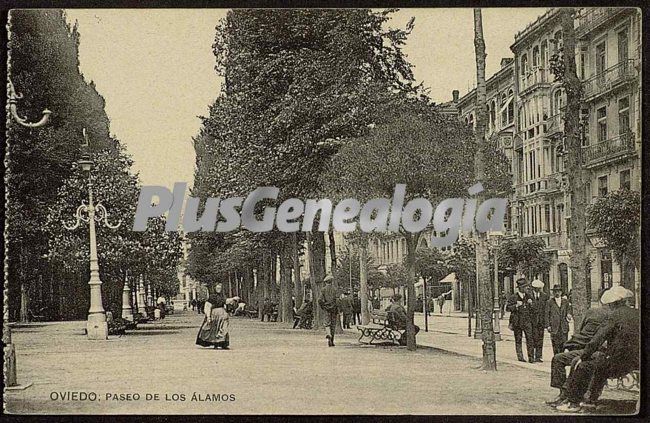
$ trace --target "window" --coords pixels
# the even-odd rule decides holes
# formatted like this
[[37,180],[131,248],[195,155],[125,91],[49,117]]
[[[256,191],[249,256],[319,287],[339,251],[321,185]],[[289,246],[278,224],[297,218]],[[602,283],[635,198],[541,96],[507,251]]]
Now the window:
[[490,120],[491,124],[496,131],[497,126],[496,115],[496,101],[493,100],[492,102],[489,110],[490,114]]
[[596,74],[602,75],[602,74],[606,69],[606,50],[605,43],[603,42],[596,46],[595,55],[595,68]]
[[554,51],[557,53],[562,44],[562,33],[561,31],[557,31],[554,36],[554,41],[553,39],[554,45]]
[[618,100],[619,125],[619,134],[629,133],[630,129],[629,108],[629,97],[624,97]]
[[584,80],[587,76],[588,51],[588,47],[586,46],[582,46],[580,50],[580,79]]
[[550,221],[550,207],[547,203],[544,207],[544,231],[546,232],[550,232],[550,226],[551,228]]
[[554,109],[553,113],[554,115],[559,114],[564,107],[564,98],[563,93],[561,89],[559,89],[554,92],[553,99],[553,105]]
[[627,62],[628,58],[628,32],[626,28],[618,33],[618,62],[621,63]]
[[528,64],[527,55],[525,54],[523,54],[521,58],[521,67],[520,71],[522,76],[525,76],[528,70]]
[[624,170],[620,172],[619,176],[620,180],[620,189],[623,190],[631,190],[630,172],[629,168],[628,170]]
[[608,192],[608,179],[607,175],[598,178],[598,194],[601,198],[602,197],[606,196]]
[[532,59],[532,65],[534,69],[540,65],[540,59],[539,54],[540,56],[539,47],[540,46],[536,46],[533,48]]
[[547,42],[545,39],[541,44],[541,61],[540,65],[545,68],[546,68],[548,63],[547,52]]
[[603,141],[607,139],[607,118],[606,107],[603,107],[597,110],[597,141],[599,142]]

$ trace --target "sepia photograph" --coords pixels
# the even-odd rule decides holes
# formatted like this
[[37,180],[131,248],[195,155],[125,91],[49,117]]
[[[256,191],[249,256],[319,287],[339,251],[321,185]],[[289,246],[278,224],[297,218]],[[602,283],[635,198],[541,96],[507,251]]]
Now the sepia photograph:
[[634,7],[446,7],[444,3],[425,8],[135,8],[6,8],[6,86],[3,348],[3,415],[298,415],[631,416],[641,410],[642,198],[642,27],[646,10]]

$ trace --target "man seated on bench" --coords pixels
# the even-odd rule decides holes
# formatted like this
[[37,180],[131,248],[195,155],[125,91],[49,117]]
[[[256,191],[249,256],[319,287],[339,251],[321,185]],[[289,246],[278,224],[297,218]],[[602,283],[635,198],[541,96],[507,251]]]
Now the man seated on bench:
[[[395,330],[401,331],[405,331],[408,317],[406,311],[404,307],[400,302],[402,297],[400,294],[395,294],[391,299],[391,303],[386,309],[388,316],[389,326]],[[406,336],[401,336],[399,340],[399,345],[406,345]],[[414,325],[415,329],[416,336],[420,329],[418,326]]]
[[303,303],[296,313],[294,320],[293,329],[299,328],[304,329],[308,329],[308,322],[311,321],[313,312],[313,305],[311,299],[308,297],[306,297]]
[[[639,329],[640,325],[639,310],[630,307],[627,303],[628,299],[634,298],[634,293],[621,286],[615,286],[604,292],[600,302],[608,305],[611,310],[607,320],[599,329],[591,341],[587,343],[572,373],[568,378],[565,389],[568,402],[557,407],[558,412],[579,412],[582,407],[593,407],[601,394],[608,378],[620,377],[639,369],[640,341]],[[604,354],[596,355],[597,350],[606,342],[607,346],[604,350]],[[591,391],[587,401],[582,402],[583,397],[587,390]]]

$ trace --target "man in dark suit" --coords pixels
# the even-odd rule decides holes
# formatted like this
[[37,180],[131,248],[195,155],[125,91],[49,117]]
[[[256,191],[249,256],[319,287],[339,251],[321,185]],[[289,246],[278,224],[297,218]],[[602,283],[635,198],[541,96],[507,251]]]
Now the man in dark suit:
[[553,297],[547,301],[546,308],[546,315],[547,329],[551,335],[551,339],[554,355],[563,352],[564,348],[564,343],[568,340],[569,324],[569,307],[568,300],[562,297],[562,290],[561,286],[556,284],[553,288]]
[[522,334],[525,335],[528,360],[530,363],[534,363],[534,347],[532,335],[532,305],[533,301],[530,295],[525,291],[529,284],[524,277],[517,281],[517,292],[510,296],[506,308],[510,313],[509,326],[514,333],[515,339],[515,344],[517,356],[519,361],[525,362],[522,347]]
[[321,296],[319,299],[319,305],[324,311],[324,325],[328,342],[328,346],[332,347],[335,346],[334,341],[334,337],[336,325],[336,321],[339,319],[338,312],[338,294],[337,289],[332,285],[333,278],[331,274],[327,274],[322,282],[326,283],[321,292]]
[[[567,412],[579,412],[582,407],[595,405],[608,379],[624,376],[633,370],[639,370],[640,352],[640,321],[639,310],[627,306],[627,300],[635,297],[632,292],[620,286],[614,286],[605,292],[600,300],[604,304],[608,304],[611,311],[607,320],[600,328],[591,341],[587,343],[573,372],[565,384],[565,391],[568,402],[557,407],[558,411]],[[591,395],[585,403],[581,402],[588,389]],[[602,354],[594,354],[600,349]],[[606,341],[606,348],[601,348]]]
[[[545,402],[549,405],[556,406],[560,405],[566,401],[566,393],[564,388],[567,378],[566,371],[566,367],[570,366],[573,360],[581,356],[584,349],[588,342],[593,338],[605,321],[609,313],[609,309],[603,306],[588,309],[583,318],[580,328],[574,331],[573,337],[563,344],[564,351],[554,355],[551,364],[551,379],[550,386],[560,390],[559,394],[555,399]],[[561,299],[567,302],[568,307],[568,301],[565,297]],[[554,302],[554,299],[549,300]]]
[[543,290],[544,284],[540,279],[536,279],[531,283],[533,290],[531,294],[533,301],[531,309],[531,317],[533,344],[533,354],[534,362],[543,362],[542,358],[543,350],[544,333],[548,324],[546,320],[546,308],[548,300],[548,295]]

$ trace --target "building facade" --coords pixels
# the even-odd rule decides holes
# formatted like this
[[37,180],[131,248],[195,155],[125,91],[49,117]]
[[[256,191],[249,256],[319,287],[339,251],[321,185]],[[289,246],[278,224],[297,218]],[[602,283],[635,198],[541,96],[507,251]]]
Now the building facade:
[[[512,206],[512,234],[519,236],[536,236],[543,239],[553,262],[549,272],[540,276],[547,285],[558,283],[567,291],[572,284],[569,266],[570,246],[568,228],[571,217],[564,165],[563,124],[566,95],[550,71],[550,59],[563,44],[558,9],[552,9],[517,34],[511,48],[514,55],[517,129],[512,167],[515,175],[515,197]],[[583,84],[583,100],[581,108],[583,155],[587,178],[587,201],[592,203],[609,192],[621,189],[640,191],[640,139],[641,129],[640,108],[641,12],[632,8],[584,8],[579,11],[575,20],[577,73]],[[620,269],[593,233],[588,232],[589,240],[587,247],[590,263],[588,291],[595,301],[599,291],[621,281]]]

